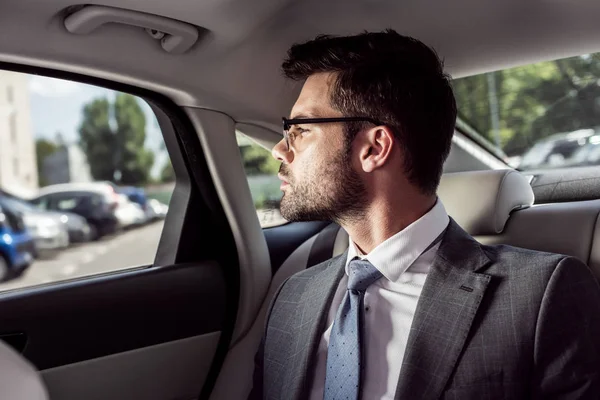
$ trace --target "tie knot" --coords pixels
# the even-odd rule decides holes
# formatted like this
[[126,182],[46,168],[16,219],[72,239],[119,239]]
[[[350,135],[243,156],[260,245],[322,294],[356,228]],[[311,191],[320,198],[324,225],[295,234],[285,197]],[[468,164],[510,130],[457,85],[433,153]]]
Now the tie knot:
[[383,276],[381,272],[376,269],[368,260],[353,259],[349,264],[349,270],[348,289],[353,290],[364,291],[369,286]]

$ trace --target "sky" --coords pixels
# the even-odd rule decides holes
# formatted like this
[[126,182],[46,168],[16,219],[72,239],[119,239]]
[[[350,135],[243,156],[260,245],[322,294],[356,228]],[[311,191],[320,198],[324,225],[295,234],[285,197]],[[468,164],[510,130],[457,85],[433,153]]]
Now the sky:
[[[44,138],[55,140],[57,133],[61,133],[66,143],[78,143],[78,134],[77,130],[81,122],[82,109],[85,104],[98,97],[107,97],[112,100],[117,92],[99,87],[70,81],[31,75],[28,82],[30,95],[31,112],[34,134],[36,138]],[[154,151],[156,155],[152,173],[153,177],[158,177],[166,159],[166,152],[160,150],[163,140],[162,135],[154,114],[146,102],[141,99],[140,103],[146,116],[146,147]]]

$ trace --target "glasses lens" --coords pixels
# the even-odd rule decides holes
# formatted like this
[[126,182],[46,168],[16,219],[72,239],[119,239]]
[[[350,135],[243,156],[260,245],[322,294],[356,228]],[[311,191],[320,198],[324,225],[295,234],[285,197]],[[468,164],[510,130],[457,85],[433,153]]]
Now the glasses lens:
[[289,133],[286,129],[286,131],[284,131],[284,136],[286,144],[286,150],[288,151],[290,150],[289,137]]
[[289,127],[287,121],[285,117],[282,118],[283,126],[283,134],[286,144],[287,151],[289,151],[289,131],[288,133]]

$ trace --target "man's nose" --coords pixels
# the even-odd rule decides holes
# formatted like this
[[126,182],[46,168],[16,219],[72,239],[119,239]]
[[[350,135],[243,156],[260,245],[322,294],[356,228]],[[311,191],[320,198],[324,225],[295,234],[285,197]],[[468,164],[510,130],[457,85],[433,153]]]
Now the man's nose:
[[284,138],[273,147],[272,152],[272,156],[277,160],[284,163],[288,164],[292,162],[293,158],[293,152],[287,149],[287,144]]

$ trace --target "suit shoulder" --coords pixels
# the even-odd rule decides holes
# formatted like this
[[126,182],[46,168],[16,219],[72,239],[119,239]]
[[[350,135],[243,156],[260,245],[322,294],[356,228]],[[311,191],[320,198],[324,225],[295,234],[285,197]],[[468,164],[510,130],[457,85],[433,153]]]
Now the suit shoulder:
[[317,276],[325,271],[329,266],[338,262],[343,255],[340,255],[320,263],[314,266],[307,268],[292,275],[288,280],[296,280],[311,279]]
[[295,273],[288,278],[279,289],[279,297],[286,300],[298,298],[315,282],[319,281],[319,277],[323,277],[327,275],[327,269],[333,267],[342,260],[339,259],[344,255],[341,255],[325,261],[314,266]]
[[519,247],[507,245],[482,245],[482,249],[490,259],[492,267],[494,266],[509,270],[514,273],[520,271],[527,273],[532,269],[535,269],[537,273],[542,272],[551,274],[559,264],[563,260],[570,263],[584,265],[586,263],[575,257],[563,254],[527,249]]

